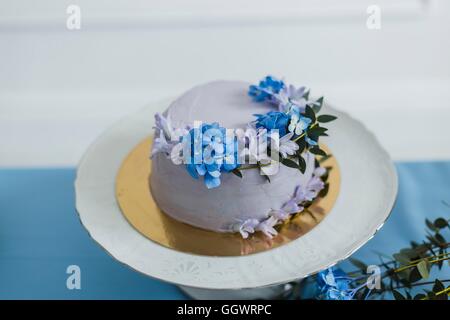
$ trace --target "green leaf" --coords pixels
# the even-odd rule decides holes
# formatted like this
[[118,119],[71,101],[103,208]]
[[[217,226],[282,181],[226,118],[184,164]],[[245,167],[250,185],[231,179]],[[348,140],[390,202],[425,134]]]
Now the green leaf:
[[[399,276],[399,282],[396,283],[396,286],[400,288],[402,287],[410,289],[412,288],[413,284],[414,283],[409,280],[410,271],[412,270],[404,270],[400,272],[398,272],[396,273],[402,276]],[[421,278],[419,274],[419,276],[419,281]],[[401,283],[401,287],[400,285]]]
[[404,248],[400,250],[400,253],[406,256],[411,260],[414,260],[420,258],[416,250],[409,248]]
[[[440,246],[441,243],[440,242],[436,237],[429,235],[426,236],[426,237],[430,242],[436,246]],[[432,251],[433,251],[431,247],[429,247],[431,252]]]
[[286,158],[284,159],[282,159],[281,163],[288,167],[293,168],[297,168],[295,169],[299,168],[299,165],[294,161],[290,159]]
[[317,121],[321,123],[325,123],[333,121],[337,119],[337,117],[332,115],[321,115],[317,117]]
[[305,117],[309,118],[310,120],[311,118],[312,123],[314,123],[316,122],[316,118],[315,113],[311,107],[307,105],[306,105],[304,113]]
[[418,247],[420,245],[418,243],[414,241],[410,241],[411,246],[414,248]]
[[448,221],[443,218],[439,218],[434,221],[434,226],[437,228],[442,229],[447,227],[448,225]]
[[436,230],[437,232],[437,228],[434,225],[430,220],[426,219],[425,222],[427,227],[431,230],[435,232]]
[[327,156],[326,152],[319,148],[320,147],[315,146],[311,148],[310,147],[309,151],[314,154],[317,155],[323,156]]
[[241,171],[239,169],[235,169],[231,171],[231,172],[240,178],[243,178]]
[[299,149],[297,151],[298,154],[304,153],[302,152],[305,150],[306,146],[306,142],[304,137],[300,139],[296,141],[296,142],[299,147]]
[[408,265],[410,263],[410,259],[408,257],[401,253],[396,253],[394,254],[393,255],[394,259],[404,265]]
[[410,272],[409,275],[409,279],[408,279],[410,283],[414,283],[418,281],[422,280],[422,277],[417,268],[413,268]]
[[317,106],[315,103],[312,108],[313,110],[316,114],[319,113],[323,105],[324,97],[320,97],[317,101],[316,99]]
[[327,156],[322,157],[319,161],[320,164],[324,162],[332,157],[332,154],[327,154]]
[[328,129],[323,127],[317,126],[307,131],[308,136],[312,136],[317,137],[325,135],[325,132],[329,130]]
[[414,296],[414,300],[421,300],[427,296],[423,294],[418,294]]
[[302,156],[300,155],[298,158],[299,164],[298,162],[298,167],[302,174],[304,174],[306,170],[306,162]]
[[429,300],[436,300],[435,296],[436,298],[436,296],[434,292],[430,291],[428,293],[427,291],[427,296]]
[[440,234],[438,233],[435,234],[435,239],[441,244],[445,244],[446,242],[445,238]]
[[420,274],[423,279],[427,279],[429,276],[429,268],[428,264],[426,260],[423,260],[419,262],[416,267]]
[[303,95],[303,97],[305,100],[309,100],[309,96],[310,92],[308,89]]
[[445,290],[445,286],[443,284],[439,279],[435,279],[434,285],[432,290],[433,290],[434,293],[438,293],[439,292]]
[[359,260],[354,258],[350,257],[349,260],[354,266],[363,271],[366,272],[368,267],[366,264]]
[[[444,262],[444,260],[441,260],[437,262],[438,268],[440,270],[441,270]],[[442,248],[440,248],[439,252],[439,256],[442,256],[444,253],[444,249]]]
[[[411,286],[411,281],[410,283],[409,279],[411,272],[411,270],[410,269],[406,269],[398,272],[397,273],[400,283],[402,283],[404,286],[409,287]],[[419,277],[421,280],[420,274]]]
[[328,194],[329,190],[329,183],[326,183],[324,187],[319,193],[319,197],[322,197],[323,198]]
[[404,296],[399,292],[397,290],[393,290],[393,295],[396,301],[397,300],[406,300]]
[[322,175],[321,179],[323,182],[327,182],[329,177],[329,173],[331,172],[331,169],[325,168],[326,169],[326,173],[325,171],[324,175]]

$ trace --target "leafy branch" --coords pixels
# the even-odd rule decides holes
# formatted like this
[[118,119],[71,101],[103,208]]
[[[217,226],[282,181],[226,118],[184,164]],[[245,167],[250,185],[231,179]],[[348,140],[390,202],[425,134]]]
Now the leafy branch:
[[[448,262],[445,266],[450,266],[450,253],[449,251],[450,243],[445,240],[444,232],[450,230],[449,219],[441,217],[432,222],[428,220],[425,221],[426,231],[425,239],[419,244],[411,240],[410,246],[401,249],[391,256],[376,252],[380,261],[379,266],[382,271],[380,275],[380,289],[369,289],[366,284],[369,279],[369,275],[367,275],[368,265],[361,261],[354,258],[349,258],[349,260],[357,269],[351,272],[344,273],[349,281],[351,289],[355,292],[351,294],[352,299],[381,299],[388,293],[392,293],[393,297],[398,300],[448,300],[450,293],[449,279],[436,279],[427,281],[433,268],[440,270],[444,268],[444,262]],[[299,286],[305,286],[304,282],[300,285],[297,281],[289,284],[292,288],[291,293],[285,293],[285,296],[292,298],[300,297],[300,291]],[[422,292],[413,295],[412,288],[422,287]],[[311,277],[306,280],[307,283],[316,282],[316,277]]]
[[[385,269],[382,275],[381,289],[372,291],[371,296],[382,296],[387,292],[392,292],[395,299],[402,300],[408,300],[448,299],[447,294],[450,289],[450,287],[445,288],[443,284],[450,281],[449,279],[421,282],[419,281],[429,279],[431,269],[435,267],[441,270],[445,261],[450,261],[450,252],[448,252],[449,244],[445,239],[443,232],[449,228],[449,220],[441,217],[432,222],[425,219],[426,230],[426,239],[420,244],[415,242],[411,242],[409,247],[400,250],[394,254],[391,260],[385,261],[380,253],[379,256],[381,262],[380,266]],[[366,265],[360,261],[351,258],[350,262],[356,266],[359,270],[355,272],[349,273],[354,275],[359,273],[364,274],[366,271]],[[414,286],[433,285],[431,289],[424,289],[424,293],[417,294],[413,297],[410,291]],[[361,298],[364,293],[359,293],[356,297]],[[403,293],[399,292],[398,289],[402,289]]]

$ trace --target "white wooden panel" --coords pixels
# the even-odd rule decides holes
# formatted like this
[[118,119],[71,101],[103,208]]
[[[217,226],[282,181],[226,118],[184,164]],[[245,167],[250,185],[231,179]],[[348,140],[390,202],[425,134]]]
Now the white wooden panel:
[[[185,1],[27,1],[0,1],[0,166],[29,166],[74,165],[90,142],[112,122],[152,101],[177,94],[195,84],[219,78],[255,81],[267,73],[285,76],[289,82],[311,86],[315,94],[325,94],[331,103],[363,120],[376,134],[396,159],[450,159],[450,149],[442,146],[450,144],[450,62],[450,3],[446,1],[376,1],[382,7],[382,29],[377,31],[366,29],[366,6],[373,1],[354,0],[332,1],[325,0],[224,2],[197,0],[187,6]],[[65,26],[65,9],[68,3],[78,3],[82,10],[82,28],[78,31],[68,31]],[[412,145],[411,136],[417,133],[416,142],[421,148]]]

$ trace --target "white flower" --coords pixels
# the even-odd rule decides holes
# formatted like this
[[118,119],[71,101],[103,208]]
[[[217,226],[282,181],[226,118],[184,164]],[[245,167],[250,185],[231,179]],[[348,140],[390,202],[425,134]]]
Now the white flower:
[[269,214],[271,216],[272,216],[278,220],[284,221],[288,219],[290,215],[289,213],[281,209],[272,209]]
[[173,128],[170,117],[165,118],[164,116],[157,112],[154,117],[155,117],[155,137],[151,153],[151,157],[153,157],[159,153],[163,153],[167,156],[170,157],[175,164],[180,164],[181,151],[182,147],[180,145],[176,151],[172,153],[172,151],[175,146],[180,144],[179,139],[189,132],[187,128]]
[[269,214],[278,220],[282,220],[283,221],[289,218],[290,215],[303,211],[304,209],[303,207],[298,205],[295,199],[292,199],[287,202],[279,209],[272,209],[270,213]]
[[317,177],[321,177],[326,173],[326,169],[322,167],[318,167],[314,170],[313,175]]
[[249,235],[255,232],[255,228],[259,223],[260,222],[256,219],[248,219],[244,221],[235,225],[234,231],[238,231],[244,239],[247,239]]
[[172,146],[168,143],[164,134],[162,130],[159,130],[159,137],[156,137],[154,140],[151,153],[151,157],[153,158],[156,154],[161,153],[165,153],[163,154],[169,155],[171,154]]
[[267,237],[272,238],[272,237],[277,235],[278,234],[274,227],[278,222],[278,220],[274,217],[270,216],[272,217],[270,217],[257,225],[255,229],[256,231],[260,231],[266,235]]
[[304,97],[307,91],[306,87],[301,87],[297,89],[293,85],[289,85],[284,87],[279,93],[275,95],[275,99],[279,102],[279,111],[286,112],[289,110],[290,106],[295,105],[300,108],[302,112],[305,108],[308,101]]
[[[313,194],[312,198],[315,198],[318,194],[324,187],[325,186],[324,182],[319,178],[321,177],[313,176],[309,181],[306,188],[309,193]],[[309,200],[310,201],[313,199]]]
[[297,135],[301,135],[302,134],[304,130],[306,130],[311,122],[311,119],[304,117],[299,116],[295,113],[293,114],[292,114],[290,123],[288,127],[289,132],[293,132]]
[[287,134],[280,139],[278,143],[277,144],[278,137],[276,134],[272,139],[271,147],[276,151],[280,153],[282,157],[282,158],[286,158],[295,154],[299,147],[296,142],[292,141],[291,138],[293,137],[294,133],[290,132],[292,133]]
[[176,143],[172,148],[170,154],[171,161],[176,165],[180,165],[182,164],[184,159],[183,155],[183,151],[184,147],[183,143]]
[[172,146],[170,142],[172,135],[173,129],[171,125],[170,119],[167,119],[159,113],[156,113],[154,117],[155,117],[155,137],[152,148],[151,155],[152,159],[157,153],[163,153],[167,156],[171,155]]
[[325,185],[323,181],[318,177],[313,175],[304,187],[298,185],[295,191],[294,198],[298,203],[301,203],[305,201],[311,201],[318,196],[319,192],[323,189]]
[[159,130],[163,132],[166,139],[166,140],[170,141],[174,133],[170,117],[165,118],[164,116],[159,113],[155,113],[155,125],[156,133],[159,134]]

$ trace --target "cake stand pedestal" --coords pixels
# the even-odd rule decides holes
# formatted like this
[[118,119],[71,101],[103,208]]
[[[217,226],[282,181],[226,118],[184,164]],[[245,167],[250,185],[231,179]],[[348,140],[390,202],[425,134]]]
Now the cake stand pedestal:
[[303,236],[289,243],[276,248],[254,254],[224,257],[196,255],[170,249],[148,239],[133,228],[124,217],[117,203],[115,189],[116,176],[124,159],[137,144],[149,135],[152,130],[154,112],[164,110],[168,101],[148,106],[135,114],[128,116],[107,130],[88,150],[79,165],[75,184],[76,196],[76,207],[81,221],[91,237],[114,258],[140,273],[175,284],[192,297],[214,299],[269,299],[280,295],[286,289],[284,284],[308,276],[333,265],[349,256],[369,240],[386,221],[395,201],[397,190],[397,178],[395,169],[388,155],[369,131],[359,122],[346,114],[326,105],[322,108],[324,113],[336,115],[339,119],[328,126],[333,135],[323,140],[339,163],[341,178],[340,192],[334,207],[319,225]]

